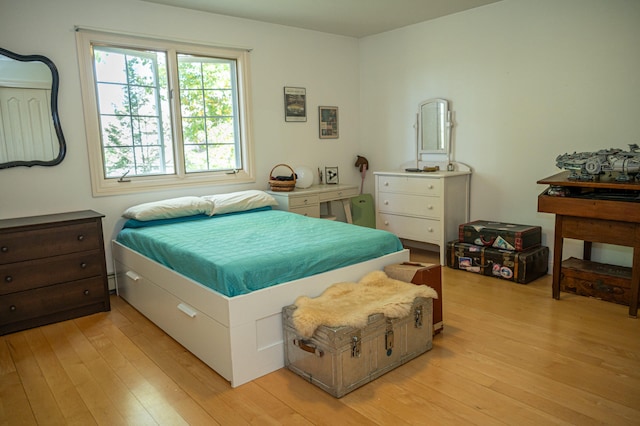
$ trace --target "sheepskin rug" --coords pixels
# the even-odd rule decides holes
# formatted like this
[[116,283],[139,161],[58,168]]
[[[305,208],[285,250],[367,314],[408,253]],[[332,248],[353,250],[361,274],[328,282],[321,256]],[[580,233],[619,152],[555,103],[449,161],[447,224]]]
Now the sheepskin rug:
[[437,292],[428,286],[411,284],[406,282],[389,278],[384,271],[374,271],[364,276],[359,283],[345,282],[334,284],[328,288],[317,298],[312,298],[305,296],[298,297],[295,302],[297,308],[292,315],[293,324],[297,331],[302,337],[310,338],[318,326],[323,325],[332,327],[345,326],[361,328],[367,325],[369,316],[380,312],[389,318],[401,318],[409,315],[415,297],[438,298]]

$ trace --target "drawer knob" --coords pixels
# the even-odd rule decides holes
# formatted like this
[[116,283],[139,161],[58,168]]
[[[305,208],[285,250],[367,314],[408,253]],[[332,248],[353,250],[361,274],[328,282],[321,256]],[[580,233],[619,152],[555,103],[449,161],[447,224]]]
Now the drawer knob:
[[7,283],[11,283],[13,279],[12,276],[8,275],[5,278],[5,282]]
[[85,296],[88,296],[90,292],[89,291],[88,289],[85,289],[83,293]]
[[80,265],[80,266],[82,269],[86,269],[87,265],[87,263],[86,262],[82,262]]
[[429,227],[428,230],[428,232],[433,232],[433,228]]
[[389,182],[384,182],[384,186],[389,186]]
[[433,206],[431,205],[429,205],[428,208],[429,210],[433,210]]
[[5,253],[7,253],[9,250],[10,249],[6,246],[2,246],[0,249],[0,252]]
[[432,189],[435,187],[432,185],[428,185],[428,189]]
[[80,234],[79,236],[78,234],[77,240],[79,241],[83,241],[85,238],[86,237],[82,234]]
[[389,201],[385,200],[384,203],[385,205],[389,205]]
[[14,305],[11,305],[9,309],[10,309],[11,312],[15,312],[17,309],[18,308]]
[[389,225],[389,222],[387,221],[384,222],[385,225]]

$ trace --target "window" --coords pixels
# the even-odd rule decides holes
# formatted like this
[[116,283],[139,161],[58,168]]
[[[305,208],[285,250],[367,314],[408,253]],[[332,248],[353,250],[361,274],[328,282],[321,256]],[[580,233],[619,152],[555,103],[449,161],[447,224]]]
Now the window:
[[248,51],[240,49],[226,49],[80,30],[77,36],[89,155],[94,196],[132,192],[177,185],[246,183],[255,181],[253,172],[248,105]]

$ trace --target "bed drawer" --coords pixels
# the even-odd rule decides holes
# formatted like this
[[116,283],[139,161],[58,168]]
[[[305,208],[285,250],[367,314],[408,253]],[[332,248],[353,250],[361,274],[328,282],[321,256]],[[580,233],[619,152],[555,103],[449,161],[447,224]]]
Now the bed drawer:
[[381,198],[379,202],[379,211],[383,212],[404,214],[438,219],[440,218],[442,206],[441,205],[442,201],[440,197],[429,197],[416,195],[392,193],[380,193]]
[[438,244],[440,239],[441,231],[441,222],[437,220],[390,214],[379,213],[377,219],[377,228],[389,231],[395,234],[400,238],[408,239],[418,241],[422,241],[428,243]]
[[[220,368],[215,370],[228,381],[232,379],[230,351],[226,346],[228,341],[228,329],[190,304],[183,301],[144,276],[131,270],[121,263],[116,262],[116,268],[118,272],[118,294],[173,338],[191,351],[195,355],[209,365],[224,365],[229,367],[224,370]],[[204,340],[201,336],[208,336]]]

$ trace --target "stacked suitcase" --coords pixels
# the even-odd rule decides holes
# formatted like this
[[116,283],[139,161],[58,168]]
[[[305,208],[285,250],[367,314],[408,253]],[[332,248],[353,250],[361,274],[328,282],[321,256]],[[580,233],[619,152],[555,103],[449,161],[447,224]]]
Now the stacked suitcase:
[[546,274],[548,269],[549,248],[541,245],[541,227],[537,226],[523,225],[480,220],[459,225],[459,240],[447,243],[447,265],[452,268],[492,276],[522,284],[528,283]]

